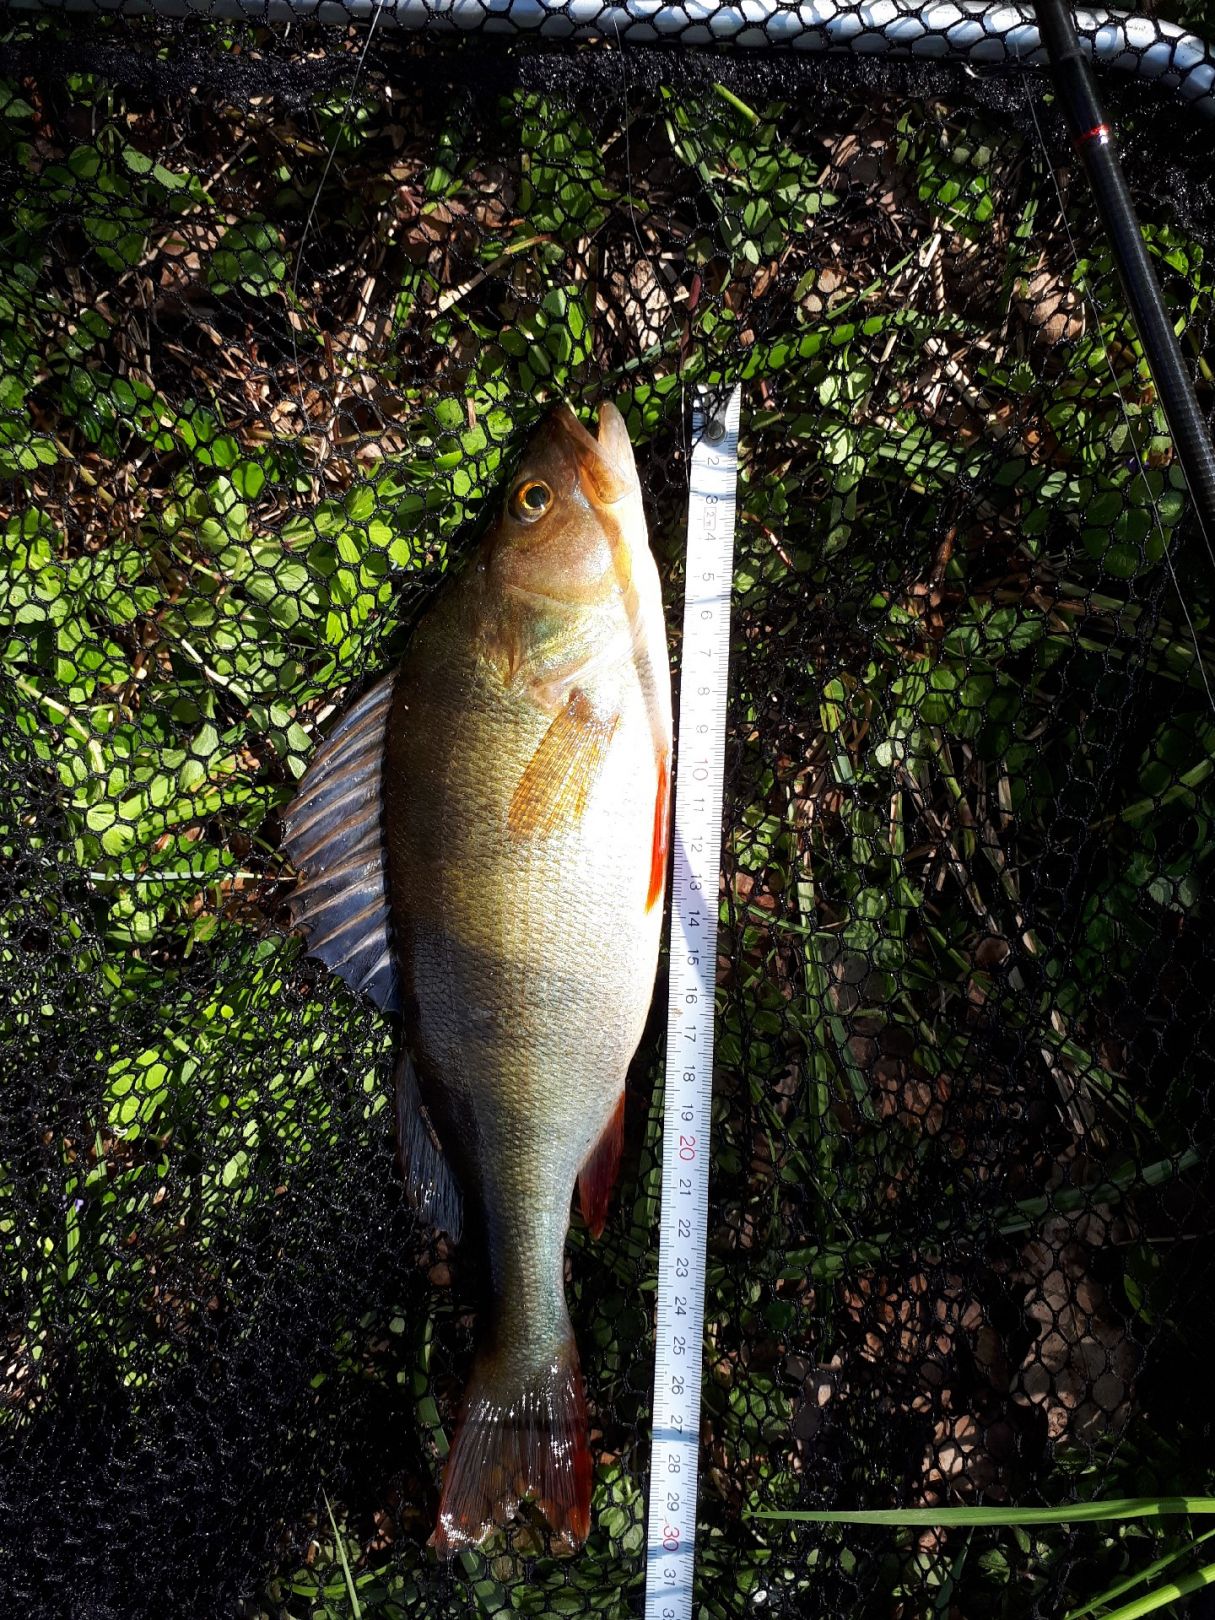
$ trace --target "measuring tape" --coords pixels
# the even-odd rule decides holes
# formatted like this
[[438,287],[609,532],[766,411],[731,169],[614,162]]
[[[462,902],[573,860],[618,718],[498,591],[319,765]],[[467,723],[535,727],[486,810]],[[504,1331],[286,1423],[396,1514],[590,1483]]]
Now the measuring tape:
[[646,1620],[690,1620],[692,1609],[700,1419],[723,776],[740,403],[739,387],[726,398],[698,388],[694,405],[679,716],[679,739],[673,837],[674,855],[652,1454],[646,1573]]

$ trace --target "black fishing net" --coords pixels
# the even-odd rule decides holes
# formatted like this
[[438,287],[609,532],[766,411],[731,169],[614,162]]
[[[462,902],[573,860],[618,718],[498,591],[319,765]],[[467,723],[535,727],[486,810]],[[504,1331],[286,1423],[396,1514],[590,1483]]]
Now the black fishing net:
[[[534,1517],[448,1567],[426,1547],[473,1336],[461,1256],[415,1222],[393,1165],[393,1026],[308,960],[287,926],[279,812],[336,714],[399,658],[412,624],[489,514],[529,430],[552,400],[621,405],[634,439],[677,661],[692,384],[745,382],[721,901],[697,1616],[1059,1616],[1195,1569],[1186,1518],[990,1528],[779,1521],[766,1512],[1067,1504],[1205,1492],[1211,1484],[1209,1142],[1212,1030],[1212,574],[1093,209],[1042,79],[899,64],[419,37],[333,26],[7,14],[0,68],[0,759],[0,1586],[7,1614],[26,1617],[632,1615],[641,1613],[660,1167],[662,984],[629,1092],[624,1174],[602,1239],[572,1223],[568,1289],[590,1401],[595,1511],[587,1548],[561,1558]],[[1107,82],[1147,238],[1205,401],[1210,395],[1214,141],[1197,114],[1161,92]]]

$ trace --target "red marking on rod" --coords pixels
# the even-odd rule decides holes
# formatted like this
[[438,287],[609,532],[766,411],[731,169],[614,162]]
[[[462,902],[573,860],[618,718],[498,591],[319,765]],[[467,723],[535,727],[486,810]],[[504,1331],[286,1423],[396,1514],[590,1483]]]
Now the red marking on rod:
[[1074,145],[1077,149],[1094,140],[1101,145],[1108,145],[1111,137],[1110,126],[1104,123],[1100,123],[1087,131],[1077,136],[1074,141]]

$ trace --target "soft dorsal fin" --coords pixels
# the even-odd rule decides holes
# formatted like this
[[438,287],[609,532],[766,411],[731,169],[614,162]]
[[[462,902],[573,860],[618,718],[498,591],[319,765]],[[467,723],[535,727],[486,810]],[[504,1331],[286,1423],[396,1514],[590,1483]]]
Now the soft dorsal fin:
[[314,758],[284,816],[283,848],[300,877],[288,900],[293,925],[304,933],[309,954],[321,960],[358,993],[366,994],[383,1011],[398,1011],[400,1000],[398,976],[390,941],[383,830],[381,782],[386,726],[396,674],[375,684],[350,711]]
[[623,1148],[625,1097],[623,1090],[608,1122],[581,1168],[578,1179],[579,1208],[592,1236],[598,1239],[605,1226],[612,1193],[618,1177]]
[[395,1092],[398,1161],[410,1199],[422,1219],[447,1234],[455,1244],[460,1240],[462,1228],[462,1197],[452,1169],[444,1153],[422,1099],[415,1070],[407,1053],[401,1053],[394,1076]]

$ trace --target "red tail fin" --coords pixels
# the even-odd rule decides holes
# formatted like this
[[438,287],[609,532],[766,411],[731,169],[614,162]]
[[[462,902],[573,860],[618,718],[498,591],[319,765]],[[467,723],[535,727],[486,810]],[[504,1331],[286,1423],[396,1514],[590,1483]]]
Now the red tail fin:
[[433,1543],[441,1557],[450,1557],[463,1546],[476,1545],[511,1518],[523,1497],[531,1497],[554,1534],[572,1551],[581,1546],[589,1533],[592,1466],[588,1447],[585,1400],[576,1347],[571,1336],[556,1360],[524,1383],[511,1388],[499,1360],[478,1357],[465,1399],[465,1410],[447,1462]]

